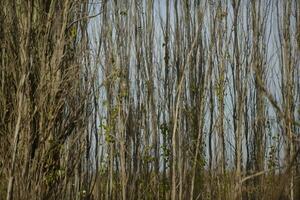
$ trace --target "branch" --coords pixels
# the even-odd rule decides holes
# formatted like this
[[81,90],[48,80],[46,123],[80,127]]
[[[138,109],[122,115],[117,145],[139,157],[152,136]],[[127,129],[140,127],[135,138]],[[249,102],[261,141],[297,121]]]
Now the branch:
[[243,178],[241,181],[241,184],[246,181],[248,180],[264,174],[266,173],[274,170],[284,168],[282,167],[276,167],[278,168],[274,168],[266,170],[261,171],[254,174],[252,174]]
[[67,30],[71,28],[75,23],[77,23],[82,20],[91,19],[96,17],[100,15],[103,11],[100,11],[100,12],[94,15],[86,16],[82,17],[78,19],[77,19],[69,24],[67,28]]
[[[260,77],[257,76],[258,85],[265,95],[271,104],[275,109],[279,116],[288,122],[290,122],[295,125],[300,127],[300,122],[290,119],[290,117],[287,118],[285,113],[283,112],[274,98],[267,90],[264,86],[263,82]],[[292,131],[292,139],[294,139],[296,141],[300,142],[300,138],[295,134]],[[256,68],[253,69],[256,71]]]

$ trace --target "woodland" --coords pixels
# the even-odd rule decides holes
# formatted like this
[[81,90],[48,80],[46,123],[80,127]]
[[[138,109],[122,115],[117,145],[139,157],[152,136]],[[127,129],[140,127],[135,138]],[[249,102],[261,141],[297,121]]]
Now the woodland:
[[300,200],[300,2],[296,0],[0,0],[0,200],[15,200],[185,200]]

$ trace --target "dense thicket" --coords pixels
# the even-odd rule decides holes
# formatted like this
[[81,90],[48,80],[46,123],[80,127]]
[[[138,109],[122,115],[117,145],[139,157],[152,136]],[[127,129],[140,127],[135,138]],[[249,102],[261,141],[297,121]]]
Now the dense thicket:
[[89,163],[89,140],[92,106],[92,90],[93,74],[87,62],[87,35],[86,20],[88,4],[83,1],[37,1],[2,0],[0,4],[0,75],[0,184],[0,199],[58,199],[70,199],[81,198],[83,190],[89,191],[91,181],[88,173]]
[[134,0],[72,1],[5,0],[0,2],[0,37],[1,46],[0,91],[0,197],[11,199],[183,199],[287,199],[294,200],[300,198],[299,164],[300,86],[300,5],[298,0],[264,0],[260,1],[244,0]]

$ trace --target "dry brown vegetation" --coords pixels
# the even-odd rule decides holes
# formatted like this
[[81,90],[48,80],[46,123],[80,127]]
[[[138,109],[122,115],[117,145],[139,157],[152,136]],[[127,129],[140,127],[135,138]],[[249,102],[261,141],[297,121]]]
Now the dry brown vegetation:
[[227,200],[236,199],[284,199],[295,200],[300,198],[300,179],[299,159],[300,145],[300,4],[298,0],[162,0],[10,0],[0,0],[0,199],[14,200],[33,199],[116,199],[170,199],[174,200],[199,199]]

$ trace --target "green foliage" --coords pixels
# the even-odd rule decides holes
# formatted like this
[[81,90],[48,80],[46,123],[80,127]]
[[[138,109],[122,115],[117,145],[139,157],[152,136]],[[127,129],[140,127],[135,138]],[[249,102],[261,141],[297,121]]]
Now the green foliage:
[[169,128],[167,124],[166,123],[162,123],[159,128],[160,128],[161,132],[161,134],[164,136],[162,137],[168,138],[169,136]]
[[114,127],[111,125],[107,125],[104,123],[103,122],[100,126],[100,128],[104,129],[104,133],[103,131],[105,137],[105,141],[108,143],[114,143],[115,141],[114,136],[113,138],[112,132]]
[[166,163],[167,165],[168,168],[170,163],[170,161],[169,163],[171,156],[171,148],[169,142],[171,136],[170,133],[168,125],[166,123],[162,123],[159,128],[165,142],[163,145],[162,143],[160,147],[161,151],[161,156]]
[[150,163],[155,161],[155,158],[152,154],[151,156],[151,152],[153,148],[152,146],[146,146],[143,151],[143,155],[142,160],[144,163]]
[[56,183],[60,181],[65,176],[65,172],[64,168],[57,169],[53,168],[55,169],[51,169],[48,171],[47,172],[44,180],[47,185],[51,186]]
[[120,15],[125,16],[127,16],[127,12],[128,11],[124,10],[120,12]]

